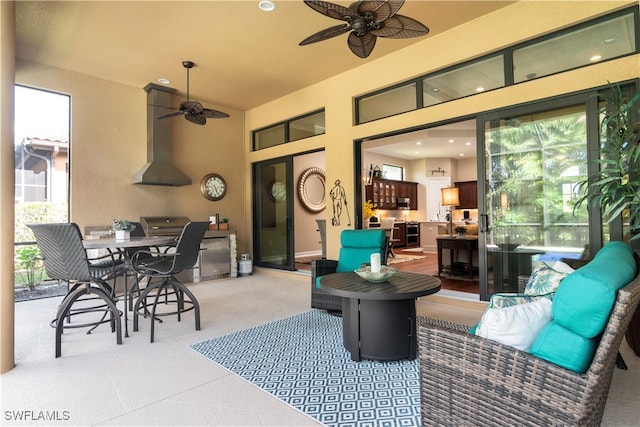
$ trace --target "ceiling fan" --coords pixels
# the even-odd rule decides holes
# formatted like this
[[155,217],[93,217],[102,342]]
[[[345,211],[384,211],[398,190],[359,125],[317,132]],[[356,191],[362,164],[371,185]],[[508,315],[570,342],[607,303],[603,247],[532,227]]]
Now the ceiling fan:
[[163,119],[175,116],[182,115],[190,122],[200,125],[206,124],[206,118],[226,118],[230,116],[226,113],[212,109],[204,108],[200,102],[189,100],[189,70],[196,65],[190,61],[183,61],[182,64],[187,71],[187,100],[180,103],[180,105],[177,111],[159,116],[157,119]]
[[308,37],[298,44],[301,46],[325,40],[351,31],[347,41],[349,48],[353,53],[361,58],[367,58],[371,53],[375,45],[377,37],[396,38],[406,38],[422,36],[429,32],[428,28],[416,20],[396,13],[403,6],[404,0],[394,0],[376,1],[362,0],[352,3],[348,8],[325,1],[311,0],[304,0],[305,4],[322,14],[335,19],[346,21],[346,24],[337,25],[318,32]]

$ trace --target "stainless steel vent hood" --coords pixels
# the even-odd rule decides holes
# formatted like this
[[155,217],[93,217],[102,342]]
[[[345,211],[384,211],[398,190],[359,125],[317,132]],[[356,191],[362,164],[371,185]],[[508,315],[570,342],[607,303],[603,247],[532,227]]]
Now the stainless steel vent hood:
[[157,117],[167,112],[166,108],[162,108],[158,106],[170,106],[172,102],[172,94],[175,89],[150,83],[143,88],[147,93],[147,164],[132,177],[131,184],[169,186],[183,186],[192,184],[191,179],[179,170],[172,164],[171,147],[172,119],[156,120]]

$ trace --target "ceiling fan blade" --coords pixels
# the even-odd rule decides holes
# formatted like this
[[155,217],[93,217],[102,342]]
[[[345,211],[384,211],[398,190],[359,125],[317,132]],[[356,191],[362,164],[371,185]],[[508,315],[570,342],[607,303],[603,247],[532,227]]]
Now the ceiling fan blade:
[[204,108],[201,114],[202,117],[209,118],[225,118],[229,117],[229,114],[216,110],[205,108]]
[[190,114],[186,114],[185,117],[189,122],[200,125],[205,125],[206,123],[206,118],[204,117],[200,114],[194,115]]
[[352,13],[353,12],[349,9],[340,5],[324,1],[312,0],[304,0],[304,3],[316,11],[324,15],[335,19],[344,20],[348,20]]
[[362,36],[358,36],[354,31],[348,36],[348,45],[351,51],[357,56],[364,59],[368,57],[371,53],[375,45],[377,37],[370,33],[366,33]]
[[381,22],[396,14],[403,4],[405,0],[389,0],[385,1],[361,1],[358,5],[357,10],[359,15],[364,16],[368,12],[372,12],[375,16],[374,22]]
[[307,45],[332,38],[343,34],[351,30],[348,24],[342,24],[322,30],[308,37],[299,43],[299,46]]
[[416,20],[402,15],[396,15],[389,18],[384,22],[382,24],[381,28],[375,30],[371,30],[370,33],[377,36],[382,37],[399,39],[400,38],[406,38],[417,37],[425,35],[429,32],[429,28]]
[[175,111],[177,112],[168,113],[157,117],[156,119],[163,119],[179,115],[183,115],[185,113],[182,111]]

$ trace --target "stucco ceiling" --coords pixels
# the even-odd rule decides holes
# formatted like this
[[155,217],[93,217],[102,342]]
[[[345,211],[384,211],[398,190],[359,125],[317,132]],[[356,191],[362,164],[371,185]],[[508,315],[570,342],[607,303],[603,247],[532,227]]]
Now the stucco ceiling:
[[[241,110],[246,110],[381,57],[424,39],[379,39],[370,58],[359,59],[348,49],[345,35],[301,48],[298,43],[311,34],[341,22],[319,14],[300,1],[275,1],[275,11],[263,12],[258,7],[258,1],[113,1],[105,2],[83,1],[62,2],[40,1],[18,1],[16,7],[16,45],[18,58],[73,71],[141,88],[161,78],[168,78],[181,96],[186,93],[186,73],[180,62],[184,60],[194,61],[197,65],[191,72],[191,98],[199,101]],[[418,20],[430,28],[430,37],[512,3],[504,1],[426,1],[408,0],[399,13]],[[345,7],[351,2],[339,1]]]

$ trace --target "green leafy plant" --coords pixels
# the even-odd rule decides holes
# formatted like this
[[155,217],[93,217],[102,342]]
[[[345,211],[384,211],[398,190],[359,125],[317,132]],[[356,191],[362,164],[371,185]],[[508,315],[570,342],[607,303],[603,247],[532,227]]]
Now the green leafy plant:
[[34,290],[38,285],[42,283],[43,275],[43,266],[40,251],[37,245],[30,245],[16,248],[15,259],[15,263],[18,268],[16,272],[22,284],[26,285],[30,290]]
[[222,218],[221,221],[221,223],[228,223],[229,221],[229,219],[227,218]]
[[[601,210],[603,219],[608,223],[621,216],[627,216],[633,230],[637,231],[640,227],[640,171],[638,162],[640,158],[640,143],[639,139],[640,131],[640,91],[627,99],[619,85],[612,85],[609,96],[605,103],[602,114],[601,129],[605,139],[601,142],[601,156],[597,161],[599,169],[577,185],[582,196],[574,203],[574,211],[584,203],[588,202]],[[640,238],[640,234],[636,233],[631,240]]]
[[115,231],[132,231],[135,229],[135,225],[133,225],[130,221],[126,220],[119,219],[115,219],[113,220],[112,229]]

